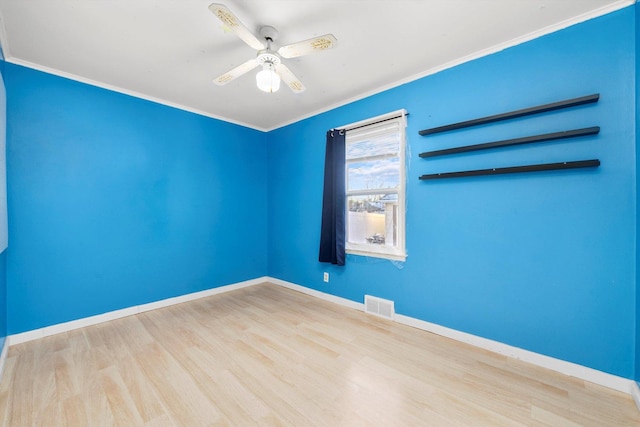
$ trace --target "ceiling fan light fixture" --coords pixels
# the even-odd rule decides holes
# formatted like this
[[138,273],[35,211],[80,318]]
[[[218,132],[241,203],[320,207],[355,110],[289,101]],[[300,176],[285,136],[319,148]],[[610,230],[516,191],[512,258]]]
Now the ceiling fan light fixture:
[[331,34],[327,34],[280,47],[277,51],[272,50],[272,44],[278,37],[278,31],[272,26],[262,26],[259,31],[261,39],[255,36],[225,5],[213,3],[208,7],[218,19],[248,45],[258,51],[255,59],[251,59],[214,79],[215,84],[220,86],[225,85],[248,72],[262,65],[263,69],[256,74],[256,82],[259,89],[265,92],[272,93],[279,90],[281,78],[293,93],[302,93],[307,89],[294,73],[283,63],[281,58],[294,58],[333,48],[338,40]]
[[264,92],[271,93],[279,91],[281,79],[275,71],[273,63],[264,63],[263,69],[256,74],[256,79],[257,87]]

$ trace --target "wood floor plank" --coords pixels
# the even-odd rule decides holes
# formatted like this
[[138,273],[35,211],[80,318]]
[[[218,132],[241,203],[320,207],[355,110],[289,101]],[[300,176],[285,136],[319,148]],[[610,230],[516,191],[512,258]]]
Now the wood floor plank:
[[115,366],[100,370],[100,380],[102,387],[105,392],[109,406],[114,417],[115,424],[124,426],[129,425],[142,425],[144,422],[137,410],[135,403],[128,390],[119,372],[119,368]]
[[95,358],[90,351],[89,353],[85,354],[83,360],[85,362],[78,365],[78,375],[83,377],[82,398],[86,416],[90,425],[102,425],[106,426],[115,424],[114,416],[109,405],[108,399],[100,380],[100,370]]
[[14,355],[13,357],[8,357],[5,362],[4,369],[3,380],[0,384],[0,425],[8,425],[12,404],[12,400],[15,399],[15,393],[13,393],[13,385],[15,376],[14,372],[18,355]]
[[170,354],[163,349],[161,345],[155,343],[150,345],[147,352],[139,353],[136,358],[139,368],[153,385],[169,414],[177,424],[186,426],[193,425],[212,425],[220,422],[222,417],[220,411],[208,399],[197,386],[195,381]]
[[271,415],[271,409],[264,403],[260,397],[242,385],[230,370],[216,370],[206,373],[206,367],[216,362],[212,359],[209,353],[199,348],[193,347],[185,351],[194,369],[196,380],[203,391],[220,409],[228,420],[232,420],[241,425],[250,425]]
[[142,426],[264,425],[269,426],[364,426],[373,425],[416,426],[640,426],[640,414],[630,396],[459,342],[365,314],[271,284],[262,284],[12,346],[9,352],[0,389],[0,426],[111,426],[115,425]]
[[87,417],[82,395],[78,395],[65,399],[62,403],[62,407],[63,411],[66,421],[66,426],[86,426],[90,425]]
[[33,419],[32,417],[35,412],[33,397],[33,385],[30,379],[34,374],[35,356],[34,352],[17,353],[13,356],[10,348],[9,353],[9,361],[13,360],[15,367],[12,372],[6,372],[3,377],[3,382],[10,381],[10,389],[6,392],[10,393],[10,404],[5,421],[7,426],[33,425]]
[[[161,418],[165,413],[165,409],[160,401],[154,388],[147,380],[140,370],[133,355],[132,357],[123,359],[118,363],[118,370],[134,406],[137,412],[144,423],[149,423]],[[136,354],[142,353],[141,349]]]

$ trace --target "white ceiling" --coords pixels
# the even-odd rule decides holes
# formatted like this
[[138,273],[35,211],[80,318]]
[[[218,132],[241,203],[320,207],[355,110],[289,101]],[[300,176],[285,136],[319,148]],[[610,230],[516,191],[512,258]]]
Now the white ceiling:
[[6,61],[27,66],[261,130],[270,130],[440,70],[632,4],[636,0],[214,0],[226,6],[254,33],[263,25],[272,25],[281,32],[274,48],[331,32],[338,40],[336,49],[284,61],[308,88],[304,93],[294,94],[285,85],[275,94],[262,93],[255,85],[255,70],[224,86],[215,86],[211,79],[256,56],[255,52],[225,28],[207,8],[213,0],[0,0],[0,40]]

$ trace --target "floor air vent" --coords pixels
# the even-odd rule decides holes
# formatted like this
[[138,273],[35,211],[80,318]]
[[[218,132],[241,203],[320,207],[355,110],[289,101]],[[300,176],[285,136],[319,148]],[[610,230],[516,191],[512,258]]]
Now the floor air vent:
[[368,295],[365,295],[365,313],[371,314],[382,317],[388,319],[393,320],[394,314],[394,302],[392,301],[379,298]]

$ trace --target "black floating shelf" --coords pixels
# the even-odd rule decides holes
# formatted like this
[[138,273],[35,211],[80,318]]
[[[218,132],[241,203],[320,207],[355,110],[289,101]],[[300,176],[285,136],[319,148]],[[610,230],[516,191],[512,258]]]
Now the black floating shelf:
[[586,168],[596,167],[600,166],[600,162],[597,158],[592,160],[588,160],[552,163],[531,165],[508,167],[478,170],[427,174],[419,177],[420,180],[431,180],[436,179],[488,175],[492,175],[529,172],[569,169]]
[[503,147],[539,142],[542,142],[561,139],[598,134],[601,128],[596,126],[587,128],[571,130],[512,139],[492,142],[452,148],[419,153],[420,158],[425,158],[453,154]]
[[456,123],[419,131],[419,134],[423,136],[443,132],[479,125],[515,118],[541,113],[571,107],[598,102],[600,94],[590,95],[528,108],[471,120]]

